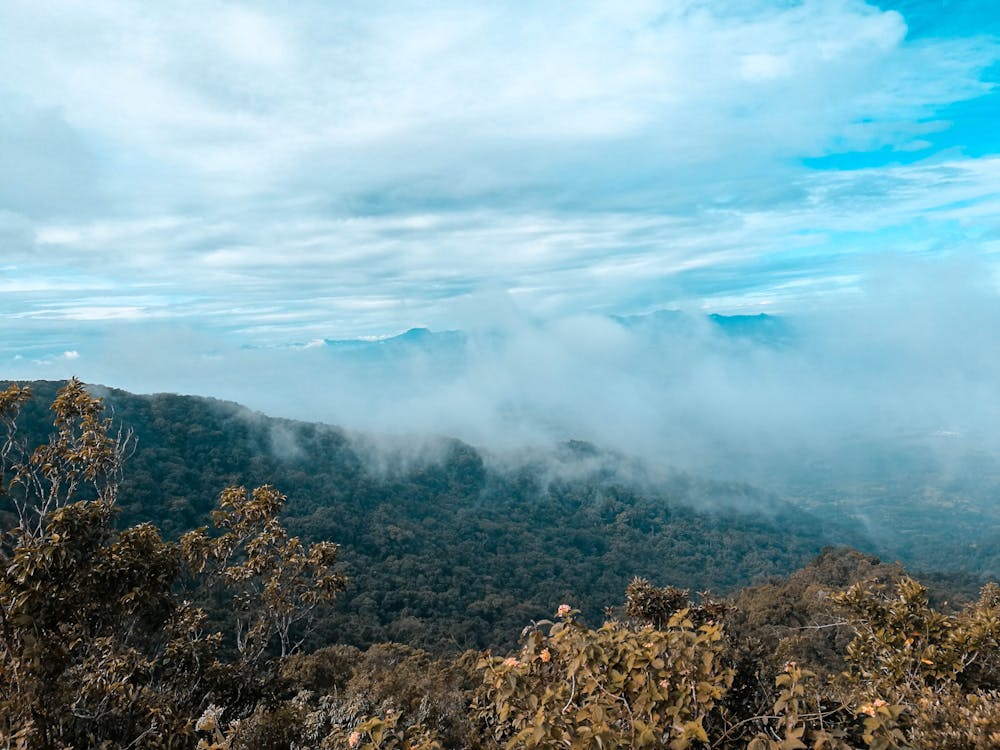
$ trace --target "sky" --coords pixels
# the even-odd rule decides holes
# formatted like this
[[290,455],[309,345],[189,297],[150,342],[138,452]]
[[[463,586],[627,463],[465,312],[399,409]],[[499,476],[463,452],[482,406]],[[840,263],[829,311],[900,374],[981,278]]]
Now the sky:
[[[392,336],[410,328],[519,331],[518,345],[470,365],[460,388],[415,389],[407,428],[427,427],[483,437],[498,427],[489,419],[462,433],[463,415],[556,405],[564,417],[599,399],[602,383],[621,393],[588,431],[618,423],[623,437],[632,429],[628,416],[677,393],[652,376],[677,359],[642,360],[640,342],[622,343],[606,318],[678,309],[694,314],[775,314],[810,320],[813,358],[753,372],[781,404],[745,390],[747,357],[734,350],[721,365],[713,340],[685,354],[705,363],[686,371],[686,399],[715,410],[718,392],[735,402],[757,397],[757,418],[776,411],[820,419],[826,411],[798,407],[814,384],[838,409],[866,389],[900,400],[899,413],[928,402],[926,426],[1000,414],[943,401],[945,387],[1000,376],[1000,356],[985,326],[996,320],[1000,207],[1000,6],[991,0],[612,0],[505,2],[172,2],[2,0],[0,9],[0,378],[83,378],[139,391],[173,390],[238,399],[276,413],[387,427],[399,410],[346,406],[366,395],[364,374],[347,383],[308,346],[313,341]],[[918,383],[915,369],[940,360],[951,356],[942,379]],[[413,383],[434,367],[410,362],[397,375]],[[543,381],[526,399],[512,393]],[[324,401],[334,377],[339,396]]]

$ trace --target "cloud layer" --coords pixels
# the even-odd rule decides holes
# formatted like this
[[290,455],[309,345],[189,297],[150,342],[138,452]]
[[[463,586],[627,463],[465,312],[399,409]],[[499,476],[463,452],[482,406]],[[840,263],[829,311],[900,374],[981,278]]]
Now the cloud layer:
[[[928,35],[926,5],[908,2],[897,11],[850,0],[831,2],[588,2],[572,10],[553,2],[495,4],[488,8],[459,3],[197,3],[159,7],[127,2],[35,4],[13,0],[0,7],[0,313],[13,341],[75,329],[102,337],[104,320],[167,321],[253,345],[395,332],[416,324],[461,328],[456,311],[483,289],[507,289],[525,309],[541,316],[639,312],[679,304],[716,310],[801,309],[826,295],[854,291],[870,252],[937,253],[962,249],[987,257],[997,249],[998,165],[984,126],[966,150],[949,142],[949,106],[992,99],[989,69],[1000,57],[997,39],[964,27]],[[856,154],[875,155],[863,168],[845,167]],[[989,8],[976,21],[988,30]]]
[[65,347],[54,354],[23,357],[11,363],[12,375],[29,378],[45,372],[76,373],[88,380],[143,391],[164,390],[217,395],[270,413],[384,433],[454,435],[499,452],[568,439],[583,439],[664,465],[772,482],[797,471],[799,461],[853,460],[849,446],[883,445],[906,450],[946,436],[957,453],[1000,450],[1000,401],[995,388],[1000,379],[1000,304],[981,260],[972,257],[922,260],[899,257],[872,266],[852,306],[767,321],[748,319],[749,332],[736,334],[694,311],[622,319],[588,315],[541,319],[526,313],[509,294],[498,292],[478,295],[463,333],[415,333],[391,341],[351,342],[310,341],[297,346],[247,348],[228,344],[216,333],[170,321],[153,325],[125,320],[105,322],[106,335],[70,349],[74,328],[59,321]]

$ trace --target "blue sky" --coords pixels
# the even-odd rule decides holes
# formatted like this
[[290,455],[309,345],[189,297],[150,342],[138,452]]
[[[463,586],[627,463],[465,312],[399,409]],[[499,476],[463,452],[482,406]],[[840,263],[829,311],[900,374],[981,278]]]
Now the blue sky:
[[[535,2],[94,2],[5,0],[0,11],[0,353],[12,376],[59,377],[90,368],[110,351],[161,336],[164,344],[144,350],[145,359],[332,338],[390,335],[414,326],[462,329],[499,299],[536,320],[639,313],[665,308],[728,313],[792,313],[852,305],[884,258],[962,257],[994,288],[1000,224],[1000,6],[990,0],[905,0],[868,4],[855,0],[618,0],[573,3]],[[142,388],[139,376],[102,370],[99,378]]]

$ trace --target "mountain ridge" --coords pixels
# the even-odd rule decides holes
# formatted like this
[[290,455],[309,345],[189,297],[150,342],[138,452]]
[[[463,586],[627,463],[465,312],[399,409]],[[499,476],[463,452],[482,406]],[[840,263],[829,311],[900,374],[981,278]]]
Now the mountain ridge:
[[[715,313],[697,316],[675,309],[666,308],[642,314],[599,316],[604,320],[628,330],[665,335],[692,335],[706,331],[723,334],[727,337],[773,344],[777,343],[792,344],[795,339],[794,325],[787,317],[767,313],[730,315]],[[327,348],[340,352],[382,352],[398,347],[404,348],[462,346],[474,338],[503,339],[505,335],[503,327],[487,328],[474,332],[457,329],[436,330],[420,324],[399,333],[381,336],[350,338],[318,338],[304,342],[293,342],[285,345],[294,348]]]
[[[152,521],[169,536],[205,524],[218,494],[225,486],[273,484],[289,497],[283,514],[290,529],[307,539],[329,539],[341,544],[344,568],[354,583],[339,599],[335,613],[317,634],[364,646],[383,640],[401,641],[436,649],[507,643],[525,621],[542,617],[569,596],[593,618],[615,601],[635,574],[699,590],[724,591],[794,570],[829,544],[849,542],[864,548],[864,535],[847,527],[835,528],[749,485],[697,478],[679,472],[649,477],[630,475],[620,458],[578,441],[555,447],[552,456],[534,452],[532,461],[503,465],[459,439],[437,438],[415,445],[405,439],[394,442],[321,424],[273,418],[229,402],[170,394],[143,396],[103,387],[96,389],[120,421],[134,430],[138,443],[120,490],[120,524]],[[46,435],[47,405],[59,382],[34,382],[35,399],[24,412],[25,435],[37,439]]]

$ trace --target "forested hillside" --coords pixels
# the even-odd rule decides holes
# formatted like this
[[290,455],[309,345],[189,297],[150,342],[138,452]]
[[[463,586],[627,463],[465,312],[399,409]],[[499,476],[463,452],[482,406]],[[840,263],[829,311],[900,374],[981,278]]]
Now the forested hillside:
[[[135,431],[136,444],[120,487],[120,526],[150,521],[170,537],[206,524],[221,487],[273,484],[289,497],[282,518],[292,532],[310,540],[333,539],[342,546],[341,562],[352,583],[338,600],[336,614],[323,622],[318,638],[365,646],[390,639],[441,651],[511,644],[525,622],[546,616],[559,602],[571,599],[592,620],[618,599],[632,576],[664,579],[693,590],[725,593],[756,580],[792,571],[829,544],[866,545],[855,529],[819,522],[813,516],[745,485],[709,481],[675,473],[652,478],[642,468],[583,443],[568,443],[550,452],[502,462],[485,458],[473,447],[454,440],[356,435],[328,426],[268,418],[231,403],[173,395],[140,396],[100,388],[117,421]],[[35,398],[23,407],[22,429],[37,443],[51,431],[50,404],[60,383],[32,383]]]
[[[116,748],[445,750],[573,748],[811,750],[934,748],[987,750],[1000,744],[1000,587],[992,583],[966,602],[939,591],[937,601],[901,568],[849,549],[828,549],[796,573],[720,598],[633,578],[600,618],[586,618],[572,593],[534,622],[526,605],[516,645],[438,657],[407,643],[379,643],[362,651],[337,637],[328,624],[363,625],[365,612],[330,617],[330,605],[352,588],[378,579],[379,567],[358,581],[343,576],[350,550],[329,541],[294,537],[281,518],[289,500],[272,485],[223,487],[211,513],[211,528],[195,528],[166,539],[152,522],[130,523],[118,514],[136,436],[108,417],[102,402],[73,380],[53,395],[50,434],[38,444],[22,427],[40,417],[30,389],[14,385],[0,391],[0,477],[4,530],[0,545],[0,742],[9,749]],[[730,528],[721,509],[712,523],[689,511],[702,539],[743,543],[767,529],[744,514],[744,536]],[[574,517],[573,504],[605,505],[610,490],[571,494],[536,490],[536,501]],[[462,465],[484,491],[494,479],[462,446],[452,445],[441,466]],[[612,511],[631,517],[647,502],[633,495],[616,497]],[[565,543],[547,536],[549,567],[563,565]],[[449,627],[456,640],[470,621],[457,614]],[[450,494],[449,473],[442,467],[437,491]],[[444,612],[430,635],[447,632]],[[406,595],[404,570],[391,577]],[[593,456],[592,449],[575,444],[566,450]],[[653,539],[653,532],[640,526],[636,540]],[[492,565],[508,559],[495,553],[482,556]],[[680,521],[672,512],[660,521],[664,528]]]

